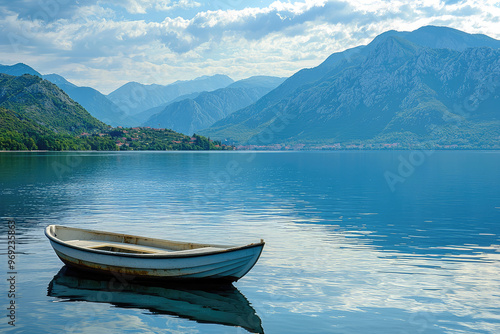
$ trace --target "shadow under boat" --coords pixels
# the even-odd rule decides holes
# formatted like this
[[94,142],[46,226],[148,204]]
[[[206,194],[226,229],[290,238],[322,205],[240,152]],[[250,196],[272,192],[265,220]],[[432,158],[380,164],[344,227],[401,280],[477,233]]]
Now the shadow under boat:
[[152,314],[165,314],[172,315],[202,323],[208,323],[240,327],[252,333],[264,333],[261,320],[243,294],[231,284],[202,286],[198,288],[192,284],[188,285],[181,285],[169,283],[165,284],[151,284],[121,281],[113,278],[99,279],[68,267],[64,265],[48,285],[48,296],[54,297],[71,301],[83,301],[107,303],[122,308],[136,308],[149,310]]

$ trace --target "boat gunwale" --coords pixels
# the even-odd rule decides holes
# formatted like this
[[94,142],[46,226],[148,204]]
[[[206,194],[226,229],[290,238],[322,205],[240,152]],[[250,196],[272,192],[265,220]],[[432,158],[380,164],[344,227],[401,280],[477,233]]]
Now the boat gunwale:
[[[48,225],[45,229],[44,233],[50,241],[65,247],[71,248],[86,252],[93,253],[115,257],[127,257],[132,258],[155,259],[187,258],[200,257],[229,253],[237,251],[259,247],[263,248],[265,243],[261,238],[261,241],[257,243],[253,243],[241,246],[226,246],[211,244],[201,244],[185,242],[186,244],[199,245],[199,248],[208,247],[226,247],[221,249],[199,253],[189,253],[179,254],[178,252],[184,251],[186,250],[173,251],[169,254],[161,253],[151,253],[147,254],[133,253],[126,253],[106,251],[79,246],[70,244],[56,237],[49,232],[49,228],[52,226],[81,231],[88,232],[96,232],[100,234],[105,234],[117,236],[128,236],[163,242],[171,240],[145,237],[97,230],[84,229],[69,227],[58,225]],[[122,243],[125,245],[135,245],[128,243]],[[172,241],[178,243],[182,243],[184,242]]]

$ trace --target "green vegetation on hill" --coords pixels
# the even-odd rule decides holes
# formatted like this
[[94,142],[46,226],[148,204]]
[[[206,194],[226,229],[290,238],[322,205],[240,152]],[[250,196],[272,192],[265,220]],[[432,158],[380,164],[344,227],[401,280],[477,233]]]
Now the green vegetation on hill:
[[138,128],[112,128],[97,132],[89,133],[85,132],[79,135],[61,134],[56,133],[38,124],[32,120],[24,118],[17,113],[13,111],[0,107],[0,150],[47,150],[51,151],[82,150],[112,151],[117,150],[230,150],[234,148],[198,135],[191,137],[166,129]]
[[50,82],[39,77],[27,74],[17,77],[5,74],[0,74],[0,106],[16,112],[21,117],[29,119],[44,127],[57,133],[72,134],[77,134],[90,131],[103,130],[109,127],[90,115],[84,108],[74,101],[65,93],[55,85]]
[[71,99],[60,89],[55,85],[37,76],[26,74],[17,77],[5,74],[0,74],[0,150],[104,150],[116,150],[116,146],[111,138],[78,138],[77,135],[84,131],[93,133],[106,130],[110,127],[92,117],[85,109]]
[[80,138],[69,134],[57,133],[14,111],[0,107],[0,150],[49,150],[53,151],[72,150],[116,150],[117,146],[111,137],[106,138],[96,137]]
[[137,127],[133,128],[115,128],[107,134],[113,138],[120,150],[231,150],[233,147],[224,145],[217,141],[212,141],[208,138],[194,134],[192,138],[168,129],[155,129],[147,127]]
[[211,150],[233,149],[231,147],[222,145],[218,142],[213,142],[202,136],[189,137],[171,130],[144,128],[112,128],[96,119],[55,85],[36,76],[26,74],[18,77],[0,74],[0,150],[48,150],[52,151],[75,150]]

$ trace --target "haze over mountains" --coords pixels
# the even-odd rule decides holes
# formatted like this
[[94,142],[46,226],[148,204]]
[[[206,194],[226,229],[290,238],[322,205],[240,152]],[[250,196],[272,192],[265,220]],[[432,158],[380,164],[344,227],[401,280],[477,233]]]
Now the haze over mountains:
[[448,28],[428,26],[412,32],[389,31],[375,38],[370,44],[334,54],[317,67],[300,71],[255,103],[228,116],[200,133],[214,138],[225,139],[238,143],[262,145],[296,143],[330,144],[361,141],[368,142],[398,143],[421,142],[446,143],[467,145],[492,140],[498,143],[500,134],[500,49],[500,41],[481,35],[472,35]]
[[90,114],[105,123],[113,126],[124,125],[133,125],[134,120],[131,118],[115,104],[104,95],[98,91],[90,87],[80,87],[71,83],[61,76],[56,74],[51,74],[47,75],[42,75],[43,78],[55,84],[69,95],[74,100],[81,104]]
[[210,92],[204,92],[199,94],[193,98],[187,98],[180,101],[169,104],[161,111],[150,117],[143,125],[152,127],[169,128],[182,133],[193,133],[206,128],[234,112],[251,104],[276,87],[285,80],[283,78],[260,76],[256,76],[236,82],[226,87]]
[[146,85],[135,82],[130,82],[122,86],[109,94],[108,98],[122,109],[127,115],[134,115],[151,108],[156,107],[164,103],[167,103],[182,95],[198,92],[209,91],[225,87],[234,81],[226,75],[214,75],[212,76],[204,76],[188,81],[178,81],[168,85],[157,85],[159,84]]
[[206,76],[187,81],[180,81],[167,85],[145,85],[133,82],[128,83],[106,96],[89,87],[78,87],[57,74],[42,75],[25,64],[0,65],[0,72],[18,76],[26,73],[44,78],[54,83],[98,119],[113,126],[145,126],[167,128],[190,135],[195,132],[235,144],[251,144],[261,146],[303,144],[309,147],[355,144],[366,147],[382,143],[403,147],[417,143],[436,145],[457,145],[461,147],[487,147],[500,145],[500,42],[485,35],[472,35],[451,28],[429,26],[410,32],[389,31],[378,36],[369,44],[333,54],[317,67],[301,70],[287,79],[273,77],[257,76],[235,82],[225,75]]
[[[62,76],[55,74],[43,75],[27,65],[20,63],[10,66],[0,65],[0,73],[15,75],[29,74],[41,77],[55,84],[64,91],[74,100],[81,104],[90,114],[107,124],[114,126],[148,126],[168,128],[188,134],[192,134],[196,131],[210,126],[216,121],[239,109],[247,106],[256,101],[263,95],[278,86],[285,79],[275,77],[257,76],[235,82],[227,76],[221,75],[205,76],[188,81],[180,81],[167,85],[145,85],[134,82],[129,82],[106,96],[91,87],[80,87],[68,81]],[[179,104],[164,111],[167,106],[175,102]],[[149,120],[152,115],[163,112],[163,114]],[[176,107],[177,112],[172,114]]]

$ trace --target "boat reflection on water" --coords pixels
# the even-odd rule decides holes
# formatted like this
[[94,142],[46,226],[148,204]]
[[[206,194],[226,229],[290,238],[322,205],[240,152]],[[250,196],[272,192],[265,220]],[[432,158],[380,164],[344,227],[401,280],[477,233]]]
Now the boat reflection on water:
[[203,323],[209,323],[240,327],[252,333],[264,333],[261,321],[253,308],[243,294],[231,284],[219,286],[205,286],[201,287],[161,285],[157,283],[153,285],[132,283],[117,278],[98,279],[64,266],[53,278],[48,287],[48,296],[59,298],[71,301],[83,301],[109,303],[117,307],[146,309],[155,314],[166,314],[188,319]]

